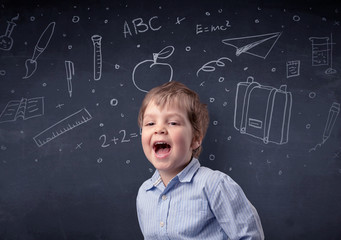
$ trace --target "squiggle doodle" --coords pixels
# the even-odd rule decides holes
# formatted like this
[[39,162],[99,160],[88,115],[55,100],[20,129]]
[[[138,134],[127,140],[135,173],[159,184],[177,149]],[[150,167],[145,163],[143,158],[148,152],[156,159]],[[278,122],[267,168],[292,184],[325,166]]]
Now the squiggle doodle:
[[323,143],[319,143],[315,145],[316,146],[310,149],[309,150],[308,152],[316,151],[318,147],[319,149],[321,147]]
[[213,60],[205,64],[197,71],[196,75],[198,76],[198,75],[200,71],[209,72],[215,71],[215,66],[210,65],[213,64],[214,64],[219,67],[224,67],[225,65],[225,63],[221,60],[227,60],[231,62],[233,61],[229,58],[225,57],[222,57],[217,60]]

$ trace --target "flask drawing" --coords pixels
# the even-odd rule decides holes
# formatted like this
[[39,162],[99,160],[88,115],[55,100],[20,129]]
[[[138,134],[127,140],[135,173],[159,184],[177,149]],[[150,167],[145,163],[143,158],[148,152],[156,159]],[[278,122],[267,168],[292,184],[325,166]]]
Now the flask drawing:
[[94,80],[98,81],[99,80],[100,80],[102,72],[102,58],[101,41],[102,37],[99,35],[93,35],[91,38],[93,43],[94,49],[94,60],[93,58],[94,64]]
[[0,49],[3,50],[8,51],[12,48],[13,42],[13,40],[11,36],[12,33],[14,28],[17,25],[12,21],[17,20],[18,20],[19,16],[18,14],[17,16],[11,19],[11,21],[7,21],[7,28],[5,34],[0,36]]

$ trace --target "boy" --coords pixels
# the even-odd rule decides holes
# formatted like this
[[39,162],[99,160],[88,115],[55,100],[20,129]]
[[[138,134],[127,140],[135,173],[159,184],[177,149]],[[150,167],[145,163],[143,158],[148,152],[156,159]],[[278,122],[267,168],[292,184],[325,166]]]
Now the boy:
[[198,159],[201,149],[201,144],[206,132],[209,120],[208,111],[206,105],[201,103],[198,94],[178,82],[171,81],[149,91],[142,103],[138,118],[138,123],[142,130],[142,135],[141,139],[144,153],[156,169],[154,175],[148,180],[143,183],[138,192],[137,201],[137,213],[140,227],[145,239],[149,240],[174,239],[202,239],[206,240],[215,239],[264,239],[263,231],[259,217],[256,210],[246,198],[241,188],[227,175],[219,171],[214,171],[205,167],[201,167]]

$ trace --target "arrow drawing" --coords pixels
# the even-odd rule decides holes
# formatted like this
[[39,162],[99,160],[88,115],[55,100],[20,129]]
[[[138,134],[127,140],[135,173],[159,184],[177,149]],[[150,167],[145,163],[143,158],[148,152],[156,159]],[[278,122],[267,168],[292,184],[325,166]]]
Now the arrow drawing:
[[236,48],[236,56],[238,56],[243,53],[245,53],[261,58],[265,59],[268,55],[274,46],[281,34],[281,32],[276,32],[274,33],[264,34],[260,35],[250,36],[245,37],[235,38],[226,39],[222,40],[223,43],[230,46]]

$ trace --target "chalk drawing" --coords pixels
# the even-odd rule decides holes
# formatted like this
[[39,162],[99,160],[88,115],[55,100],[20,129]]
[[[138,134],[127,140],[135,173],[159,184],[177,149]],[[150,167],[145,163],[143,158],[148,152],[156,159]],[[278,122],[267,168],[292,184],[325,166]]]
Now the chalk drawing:
[[309,151],[309,152],[316,151],[318,147],[320,147],[328,140],[330,136],[340,111],[340,103],[334,102],[333,102],[329,110],[327,120],[325,125],[324,130],[322,137],[322,142],[319,143],[314,146],[316,147],[311,148]]
[[110,139],[108,139],[106,134],[102,134],[99,138],[100,141],[102,142],[101,147],[104,148],[108,147],[111,145],[112,141],[115,145],[119,143],[128,143],[132,140],[130,139],[136,138],[139,136],[138,133],[135,132],[127,134],[127,132],[125,129],[121,129],[118,134],[121,136],[117,136],[119,137],[114,136]]
[[288,61],[286,65],[286,70],[287,70],[286,72],[287,78],[296,77],[296,76],[300,76],[300,62],[299,60],[296,60],[292,61]]
[[201,24],[197,24],[196,27],[196,32],[197,36],[199,34],[210,32],[222,31],[226,31],[227,29],[231,27],[230,22],[229,20],[226,20],[225,24],[217,25],[204,26]]
[[329,65],[329,68],[325,70],[326,75],[327,74],[334,74],[337,72],[333,67],[333,45],[335,45],[332,38],[332,33],[330,39],[328,38],[330,37],[310,37],[309,39],[312,43],[312,66],[318,66]]
[[84,143],[79,143],[78,145],[77,143],[75,149],[81,149],[81,145]]
[[279,89],[269,86],[264,86],[254,81],[253,77],[248,77],[247,82],[241,82],[237,84],[237,91],[235,99],[234,127],[241,133],[260,139],[266,144],[270,142],[280,145],[287,143],[289,140],[289,134],[292,100],[292,94],[286,90],[286,85],[282,85]]
[[55,22],[51,22],[45,29],[39,38],[35,46],[33,54],[31,58],[26,60],[25,62],[26,74],[22,79],[26,79],[32,76],[35,72],[37,68],[37,60],[41,53],[43,53],[47,47],[51,39],[54,32],[55,24]]
[[232,62],[232,60],[230,58],[224,57],[219,58],[219,59],[208,62],[205,64],[197,71],[196,75],[198,76],[200,71],[208,72],[212,72],[216,69],[214,65],[216,65],[218,67],[224,67],[225,65],[224,61],[222,60],[226,60]]
[[66,76],[67,80],[67,84],[69,96],[72,97],[72,77],[74,74],[74,65],[72,61],[65,61]]
[[102,54],[101,43],[102,37],[98,35],[94,35],[91,37],[91,41],[92,39],[94,49],[93,50],[93,56],[94,70],[93,68],[94,74],[94,80],[96,81],[100,80],[102,73]]
[[19,13],[17,16],[13,18],[9,21],[7,21],[7,28],[5,34],[0,36],[0,50],[4,50],[7,51],[11,50],[13,43],[13,39],[11,36],[12,33],[14,28],[16,25],[14,22],[14,21],[19,19]]
[[153,21],[158,19],[158,16],[153,16],[146,22],[141,18],[137,18],[132,20],[132,23],[134,31],[133,33],[131,30],[127,21],[124,22],[124,27],[123,25],[124,30],[123,33],[125,38],[127,38],[127,35],[133,36],[133,34],[132,33],[138,34],[146,32],[149,30],[156,31],[160,30],[162,26],[160,26],[154,27],[156,26],[152,24]]
[[330,107],[326,124],[324,129],[323,136],[323,143],[325,143],[330,136],[331,133],[335,124],[337,116],[339,115],[340,111],[340,103],[335,102],[334,101]]
[[222,40],[223,43],[232,47],[236,48],[236,56],[238,56],[242,54],[242,53],[246,53],[257,57],[265,59],[271,51],[281,35],[281,32],[277,32],[273,33],[258,35],[243,37],[235,38],[231,38]]
[[41,147],[61,135],[67,132],[72,130],[77,127],[91,120],[93,118],[92,117],[88,111],[84,108],[82,108],[82,109],[74,113],[54,124],[41,132],[34,137],[33,138],[33,139],[38,147]]
[[182,21],[184,21],[186,18],[185,17],[181,18],[177,17],[176,23],[174,24],[179,24],[180,25]]
[[171,81],[173,77],[173,69],[171,65],[167,63],[160,62],[160,60],[167,59],[172,55],[175,50],[173,46],[167,46],[157,53],[153,53],[153,59],[148,59],[141,62],[136,65],[133,70],[132,75],[132,80],[135,87],[139,90],[143,92],[148,92],[152,88],[161,84],[162,83]]
[[26,99],[28,98],[23,98],[20,100],[13,100],[8,102],[6,106],[2,112],[0,116],[0,123],[5,122],[11,122],[15,121],[20,118],[24,120],[26,120],[35,117],[43,116],[44,114],[44,97],[36,97],[38,98],[34,98]]
[[73,16],[72,19],[73,24],[74,23],[78,23],[80,19],[80,17],[78,16]]
[[110,105],[113,106],[117,106],[118,104],[118,100],[114,98],[112,100],[111,98]]

